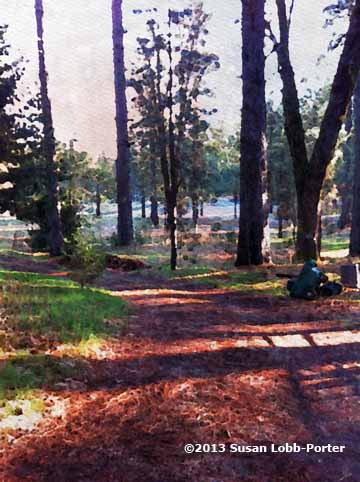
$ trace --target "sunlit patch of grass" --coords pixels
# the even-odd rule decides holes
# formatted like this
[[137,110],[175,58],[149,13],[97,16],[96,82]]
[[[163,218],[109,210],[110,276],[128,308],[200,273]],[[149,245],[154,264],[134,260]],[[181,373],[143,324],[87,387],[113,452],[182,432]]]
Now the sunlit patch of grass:
[[35,273],[27,272],[20,272],[12,271],[0,270],[0,283],[6,290],[6,285],[14,281],[18,282],[22,284],[37,287],[58,287],[62,286],[71,288],[78,287],[78,284],[70,280],[52,276]]
[[105,342],[106,341],[102,338],[94,335],[90,335],[89,339],[80,341],[80,343],[66,343],[62,344],[57,347],[57,352],[62,353],[63,355],[75,357],[85,357],[85,358],[94,356],[99,357],[106,353]]
[[338,251],[348,249],[349,245],[349,240],[345,239],[342,237],[337,237],[333,238],[327,238],[322,241],[322,251]]
[[175,270],[177,271],[172,271],[169,265],[163,265],[161,268],[161,273],[168,278],[173,279],[181,279],[193,277],[202,275],[206,275],[214,273],[218,270],[205,266],[198,266],[179,268]]
[[116,255],[120,255],[118,256],[124,255],[127,257],[133,257],[142,261],[146,264],[153,266],[159,266],[165,262],[169,259],[169,254],[158,251],[149,247],[143,248],[145,247],[127,247],[125,248],[117,248],[110,251],[110,253]]
[[279,280],[275,278],[269,277],[269,273],[261,269],[248,271],[242,270],[235,270],[221,271],[205,266],[201,266],[179,269],[174,272],[167,266],[161,270],[170,278],[186,281],[192,281],[197,284],[220,289],[227,289],[256,294],[257,293],[276,296],[282,296],[286,294],[286,290],[283,283]]
[[188,281],[195,280],[201,282],[205,281],[205,283],[208,278],[214,279],[215,278],[220,278],[228,276],[228,271],[210,271],[212,272],[198,273],[184,274],[181,276],[177,276],[176,279],[185,280],[183,281],[190,280]]
[[51,259],[48,253],[41,252],[29,253],[24,252],[15,250],[11,248],[0,248],[0,255],[8,256],[20,259],[30,259],[33,261],[39,262],[39,263],[48,261]]
[[124,300],[112,296],[104,290],[86,288],[82,289],[75,283],[71,281],[32,273],[15,273],[1,271],[0,276],[0,282],[2,286],[2,301],[9,319],[9,323],[15,331],[45,335],[62,342],[87,340],[93,335],[110,335],[118,332],[120,328],[105,322],[110,319],[124,319],[126,312],[126,304]]
[[243,283],[238,283],[231,281],[225,287],[233,289],[243,292],[255,294],[261,294],[275,296],[286,296],[287,292],[284,286],[280,281],[274,280],[265,281],[251,284]]

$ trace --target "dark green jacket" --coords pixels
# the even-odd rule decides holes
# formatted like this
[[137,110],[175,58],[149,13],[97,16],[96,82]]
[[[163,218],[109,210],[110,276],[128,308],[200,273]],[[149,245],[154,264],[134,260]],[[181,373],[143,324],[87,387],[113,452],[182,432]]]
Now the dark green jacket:
[[307,299],[311,299],[317,297],[319,293],[319,289],[321,284],[327,281],[326,275],[319,269],[317,267],[316,261],[310,260],[305,263],[303,268],[296,280],[292,283],[290,291],[290,296],[296,298]]

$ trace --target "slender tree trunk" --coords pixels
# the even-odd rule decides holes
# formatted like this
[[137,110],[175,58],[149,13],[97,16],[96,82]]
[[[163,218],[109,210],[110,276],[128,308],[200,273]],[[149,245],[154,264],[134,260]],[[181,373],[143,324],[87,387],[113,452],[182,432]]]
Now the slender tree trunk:
[[[175,131],[173,107],[173,79],[174,73],[173,71],[171,33],[169,31],[169,38],[167,51],[169,60],[169,80],[167,88],[167,95],[169,110],[168,130],[169,148],[170,178],[171,193],[167,207],[168,211],[168,224],[170,232],[171,248],[171,252],[170,265],[172,270],[176,270],[177,264],[177,248],[176,229],[177,231],[176,220],[177,195],[179,186],[178,175],[179,171],[178,166],[178,159],[176,155],[175,140]],[[170,16],[170,9],[169,12],[169,30],[171,25]]]
[[354,133],[355,137],[354,141],[355,153],[354,171],[353,192],[352,218],[350,240],[350,256],[360,256],[360,77],[359,75],[356,85],[354,96],[354,109],[353,113],[354,117]]
[[129,245],[133,239],[132,201],[131,197],[130,180],[130,153],[128,135],[128,120],[126,96],[126,85],[124,55],[124,47],[123,40],[124,34],[122,10],[122,0],[112,0],[113,43],[114,76],[115,92],[116,116],[117,146],[116,171],[117,185],[118,221],[117,230],[119,245]]
[[202,198],[200,201],[200,216],[203,217],[204,215],[204,201]]
[[[302,251],[304,247],[308,222],[305,218],[307,213],[307,207],[303,205],[306,200],[304,193],[304,188],[305,181],[308,176],[308,158],[305,140],[305,133],[300,112],[300,104],[295,80],[295,76],[290,59],[289,44],[289,24],[287,16],[285,0],[277,0],[277,4],[280,33],[280,41],[276,46],[276,50],[278,58],[279,70],[283,85],[282,94],[285,130],[293,162],[293,166],[297,198],[298,210],[297,214],[298,220],[298,244],[297,248],[299,257],[302,257]],[[314,232],[309,240],[311,255],[310,257],[316,257],[316,248],[314,240],[315,237],[316,215],[315,220]]]
[[151,158],[150,160],[151,182],[152,196],[151,194],[150,201],[151,205],[150,218],[155,228],[159,225],[158,204],[157,195],[157,186],[156,163],[156,153],[157,155],[155,144],[153,138],[150,143]]
[[235,194],[233,198],[234,208],[234,219],[237,219],[238,218],[237,211],[238,199],[238,195]]
[[142,219],[146,219],[146,199],[145,195],[142,195],[141,198],[141,215]]
[[101,217],[101,200],[100,185],[98,182],[96,185],[96,217]]
[[169,127],[167,132],[166,128],[163,96],[161,90],[162,73],[163,69],[160,53],[161,48],[158,43],[154,25],[149,26],[152,35],[156,52],[156,76],[153,87],[156,97],[157,130],[159,142],[161,172],[163,177],[165,200],[164,213],[165,211],[164,224],[169,231],[171,244],[170,265],[172,270],[176,270],[177,260],[176,223],[176,217],[175,215],[177,200],[178,183],[177,178],[177,165],[175,151],[175,145],[173,115],[173,100],[172,96],[173,82],[172,57],[171,37],[169,37],[168,48],[167,50],[169,59],[169,80],[167,88],[167,105],[169,108]]
[[321,201],[319,207],[318,212],[317,227],[316,242],[317,252],[319,257],[321,256],[322,240],[322,205]]
[[343,181],[342,185],[338,186],[341,199],[341,211],[338,226],[340,230],[342,230],[351,225],[351,219],[353,195],[352,189],[353,185],[353,181],[354,145],[354,140],[352,136],[350,136],[353,125],[353,103],[350,103],[350,106],[345,124],[345,128],[346,132],[349,137],[346,142],[342,146],[342,150],[344,162],[343,173],[342,172]]
[[192,199],[192,218],[194,226],[196,227],[198,223],[199,213],[199,198],[197,194],[193,194]]
[[239,233],[236,266],[247,265],[257,265],[262,264],[263,260],[262,248],[264,236],[263,190],[262,179],[263,170],[266,163],[266,120],[265,81],[264,70],[265,66],[264,43],[265,33],[264,0],[242,0],[242,6],[243,68],[242,76],[243,82],[243,100],[241,134],[240,144],[241,156],[240,199],[240,210]]
[[52,115],[51,103],[48,94],[47,76],[45,58],[43,35],[43,17],[44,13],[42,0],[35,0],[35,8],[37,28],[39,67],[40,89],[44,131],[43,150],[46,164],[47,184],[47,209],[48,241],[51,256],[57,256],[61,254],[63,249],[63,238],[60,217],[58,209],[58,183],[55,163],[54,161],[56,149]]
[[283,238],[283,218],[281,214],[278,214],[278,238]]
[[159,225],[158,205],[158,201],[156,197],[157,196],[152,195],[150,199],[151,207],[150,217],[154,227],[158,227]]
[[346,118],[348,109],[360,67],[360,0],[356,0],[350,20],[350,25],[346,36],[343,50],[332,86],[329,103],[321,124],[319,135],[316,141],[310,160],[307,155],[304,132],[294,74],[290,60],[289,49],[289,21],[287,17],[285,0],[276,0],[278,12],[280,31],[280,42],[276,45],[279,67],[279,71],[283,85],[283,102],[285,122],[285,129],[293,162],[297,195],[298,215],[297,241],[296,245],[297,257],[307,259],[317,257],[316,232],[320,195],[327,168],[333,157],[340,129],[342,124]]
[[176,270],[177,264],[177,251],[176,230],[177,226],[176,225],[176,219],[175,212],[176,204],[172,202],[171,204],[168,204],[168,221],[167,228],[169,229],[170,237],[171,250],[170,257],[170,264],[171,270]]

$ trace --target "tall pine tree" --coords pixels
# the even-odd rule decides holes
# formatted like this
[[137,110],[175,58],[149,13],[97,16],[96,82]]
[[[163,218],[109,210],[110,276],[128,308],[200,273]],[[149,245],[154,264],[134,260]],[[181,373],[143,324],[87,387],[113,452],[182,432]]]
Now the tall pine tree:
[[51,104],[48,93],[48,87],[43,36],[43,17],[44,13],[42,0],[35,0],[35,9],[37,29],[39,68],[40,92],[43,130],[43,155],[45,160],[45,164],[47,188],[47,196],[46,215],[48,222],[48,240],[50,255],[57,256],[61,254],[63,249],[63,238],[60,217],[58,209],[58,182],[55,161],[55,149],[56,151],[52,114]]

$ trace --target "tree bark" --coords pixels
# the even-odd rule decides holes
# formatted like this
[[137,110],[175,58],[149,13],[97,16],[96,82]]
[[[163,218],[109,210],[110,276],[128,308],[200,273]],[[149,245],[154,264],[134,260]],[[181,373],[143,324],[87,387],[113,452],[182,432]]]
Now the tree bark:
[[350,240],[350,255],[354,257],[360,256],[360,77],[359,75],[356,85],[354,95],[354,108],[353,112],[354,118],[354,137],[355,135],[354,144],[355,157],[354,168],[353,193],[352,218]]
[[200,216],[203,217],[204,215],[204,201],[202,198],[200,201]]
[[233,197],[234,209],[234,219],[237,219],[238,217],[237,212],[238,200],[238,196],[236,193]]
[[101,217],[101,200],[100,185],[98,182],[96,185],[96,217]]
[[[159,225],[158,204],[157,195],[157,177],[156,172],[157,166],[156,161],[157,151],[153,137],[150,142],[150,149],[151,155],[150,162],[151,180],[151,184],[152,194],[150,198],[151,207],[150,214],[150,218],[155,228]],[[153,95],[155,92],[153,88]]]
[[266,165],[266,120],[265,81],[264,70],[265,66],[264,43],[265,33],[264,0],[242,0],[242,25],[243,49],[242,51],[243,69],[242,75],[243,83],[243,102],[240,146],[241,154],[240,204],[239,233],[236,266],[247,265],[258,265],[263,263],[262,249],[264,233],[263,186],[262,182],[263,170]]
[[346,177],[338,188],[341,199],[341,211],[338,226],[340,230],[342,230],[351,225],[352,202],[353,198],[352,185],[353,187],[353,168],[354,156],[353,154],[354,140],[352,136],[350,136],[353,125],[353,101],[349,108],[347,118],[345,122],[345,131],[349,137],[346,142],[342,145],[342,149],[344,164],[342,177]]
[[158,227],[159,225],[158,205],[158,202],[156,196],[152,195],[150,199],[151,207],[150,218],[152,222],[154,227]]
[[283,238],[283,218],[281,214],[278,214],[278,238]]
[[320,195],[327,168],[333,156],[341,126],[345,119],[360,66],[360,0],[356,0],[350,20],[350,25],[346,35],[345,42],[331,90],[329,103],[321,124],[320,132],[315,144],[310,160],[308,159],[297,91],[289,53],[289,22],[287,17],[285,0],[276,0],[278,12],[280,31],[280,41],[276,46],[280,74],[283,85],[283,102],[285,122],[285,129],[293,162],[298,206],[298,223],[296,249],[298,259],[317,258],[316,233]]
[[320,201],[320,205],[318,211],[317,224],[316,241],[316,245],[318,256],[321,257],[322,241],[322,208],[321,204],[322,204]]
[[199,198],[197,194],[193,194],[192,199],[192,218],[194,226],[196,227],[198,223],[199,215]]
[[142,219],[146,219],[146,199],[145,195],[142,195],[141,198],[141,215]]
[[35,9],[37,29],[39,68],[41,104],[44,130],[43,151],[46,164],[47,190],[47,206],[48,240],[49,248],[51,256],[57,256],[61,254],[63,249],[63,237],[59,212],[58,209],[58,182],[56,168],[54,160],[56,148],[53,124],[51,104],[48,94],[47,76],[45,58],[43,35],[43,17],[44,13],[42,0],[35,0]]
[[123,42],[124,34],[122,8],[122,0],[112,0],[113,45],[114,76],[115,94],[116,116],[117,148],[116,169],[117,191],[118,218],[117,233],[120,245],[129,245],[133,239],[132,201],[131,197],[130,180],[130,153],[128,135],[128,118],[126,96],[126,85],[124,55],[124,46]]

